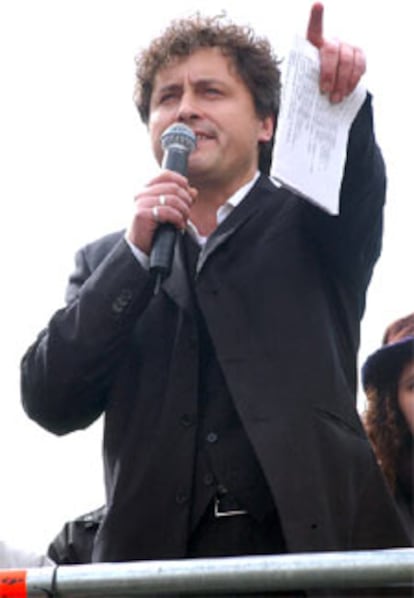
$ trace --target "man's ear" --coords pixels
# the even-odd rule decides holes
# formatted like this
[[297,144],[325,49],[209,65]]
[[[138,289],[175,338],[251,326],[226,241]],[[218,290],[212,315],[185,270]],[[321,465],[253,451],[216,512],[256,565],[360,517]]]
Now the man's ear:
[[274,132],[275,124],[275,117],[272,115],[268,115],[270,116],[265,117],[261,120],[261,124],[258,141],[261,142],[267,142],[271,140]]

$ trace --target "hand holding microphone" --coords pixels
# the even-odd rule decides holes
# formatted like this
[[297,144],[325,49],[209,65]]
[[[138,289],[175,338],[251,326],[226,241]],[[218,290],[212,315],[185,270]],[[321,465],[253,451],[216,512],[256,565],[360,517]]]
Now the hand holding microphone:
[[178,230],[184,227],[189,215],[192,203],[197,193],[195,189],[189,186],[186,179],[188,156],[195,147],[196,143],[196,137],[193,131],[187,126],[180,123],[175,123],[166,129],[161,136],[161,144],[164,151],[162,163],[163,169],[136,194],[134,201],[134,213],[126,234],[126,239],[145,255],[149,256],[149,267],[152,274],[155,278],[155,293],[158,292],[162,280],[170,273],[176,235]]
[[[188,160],[189,154],[196,148],[196,137],[193,131],[186,125],[179,123],[175,123],[165,130],[161,137],[161,143],[164,150],[164,155],[162,165],[164,169],[170,170],[186,176]],[[153,292],[157,293],[163,279],[170,274],[175,241],[177,232],[177,228],[172,223],[164,223],[159,225],[154,235],[150,258],[150,272],[154,274],[156,278],[155,291]],[[152,208],[155,220],[158,220],[159,209],[157,205]],[[165,202],[165,196],[160,194],[160,206]]]

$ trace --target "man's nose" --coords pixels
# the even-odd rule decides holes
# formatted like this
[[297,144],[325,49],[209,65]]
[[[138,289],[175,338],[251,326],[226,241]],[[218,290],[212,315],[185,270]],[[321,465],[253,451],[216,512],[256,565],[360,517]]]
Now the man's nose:
[[182,94],[178,109],[177,120],[184,122],[193,120],[200,116],[200,109],[195,94],[191,92],[187,92]]

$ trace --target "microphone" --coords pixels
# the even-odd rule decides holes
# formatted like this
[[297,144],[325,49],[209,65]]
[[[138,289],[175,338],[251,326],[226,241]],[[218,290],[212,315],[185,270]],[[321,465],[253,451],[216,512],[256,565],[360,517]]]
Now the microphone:
[[[190,152],[194,150],[196,146],[196,137],[191,128],[186,125],[179,123],[174,123],[163,132],[161,136],[161,143],[164,153],[162,167],[179,173],[186,176],[188,159]],[[158,293],[161,283],[169,274],[171,270],[172,260],[177,231],[177,229],[172,223],[164,223],[159,226],[155,232],[150,255],[150,271],[156,278],[154,294]]]

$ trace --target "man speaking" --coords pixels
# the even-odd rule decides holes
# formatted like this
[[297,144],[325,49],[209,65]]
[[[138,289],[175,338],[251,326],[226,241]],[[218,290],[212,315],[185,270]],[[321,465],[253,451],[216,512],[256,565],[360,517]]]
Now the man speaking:
[[[163,134],[178,123],[194,134],[196,142],[186,157],[186,172],[164,167],[136,194],[133,213],[126,229],[93,242],[77,253],[75,269],[69,280],[66,307],[57,311],[24,356],[21,365],[22,401],[28,416],[58,435],[84,428],[105,413],[104,459],[108,509],[95,539],[94,561],[114,561],[383,548],[409,545],[394,505],[382,479],[356,410],[356,358],[367,287],[380,252],[385,188],[384,164],[373,131],[371,98],[368,94],[351,127],[340,197],[340,215],[333,217],[273,182],[267,175],[279,105],[280,77],[279,62],[267,40],[223,18],[197,16],[175,21],[137,57],[135,100],[160,166],[164,160]],[[322,28],[322,4],[312,6],[306,38],[320,50],[320,89],[336,104],[354,89],[366,69],[363,52],[347,44],[324,39]],[[170,270],[161,277],[151,268],[150,259],[158,228],[170,224],[175,230]]]

